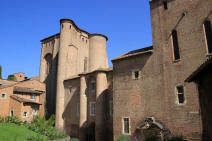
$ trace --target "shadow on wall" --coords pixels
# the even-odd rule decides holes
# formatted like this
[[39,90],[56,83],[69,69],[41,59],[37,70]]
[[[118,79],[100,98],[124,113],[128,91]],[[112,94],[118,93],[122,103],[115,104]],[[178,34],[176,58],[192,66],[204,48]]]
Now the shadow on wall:
[[204,74],[199,81],[198,89],[199,91],[199,100],[201,111],[202,123],[203,127],[202,131],[203,129],[202,139],[203,141],[207,141],[212,140],[212,108],[211,110],[212,104],[212,94],[211,96],[212,88],[211,86],[212,82],[212,67],[211,67],[209,72],[205,72]]
[[[48,61],[47,64],[49,63],[49,69],[47,66],[47,73],[46,71],[47,75],[46,78],[44,82],[46,85],[46,105],[45,110],[46,110],[45,112],[46,116],[45,114],[46,119],[49,119],[51,115],[56,113],[56,91],[57,75],[57,71],[58,57],[58,53],[55,58],[51,61],[45,60]],[[48,55],[47,53],[46,57]]]
[[[112,141],[113,139],[113,133],[112,116],[110,116],[109,111],[110,92],[111,90],[106,89],[106,90],[102,92],[96,101],[96,118],[101,118],[99,119],[103,122],[98,122],[100,123],[97,127],[96,121],[94,122],[88,121],[82,124],[84,128],[80,129],[79,128],[79,114],[80,116],[78,104],[79,106],[80,104],[80,86],[79,88],[80,83],[80,79],[74,79],[76,80],[66,81],[64,82],[65,90],[65,106],[64,111],[62,116],[64,120],[64,128],[67,134],[71,136],[72,137],[79,137],[79,135],[86,139],[86,141],[95,141],[95,133],[99,133],[97,134],[102,137],[102,141]],[[89,100],[87,103],[87,116],[89,116]],[[79,130],[83,131],[83,134],[80,134]],[[112,82],[109,87],[110,88],[112,88]],[[87,97],[89,97],[89,93],[85,95],[87,95]],[[89,120],[89,117],[86,118]],[[85,91],[88,92],[88,90]]]
[[101,136],[99,137],[103,140],[101,141],[110,141],[111,136],[108,124],[107,125],[108,117],[108,113],[109,111],[107,107],[108,107],[109,103],[109,101],[107,101],[107,97],[109,93],[108,89],[106,89],[106,90],[102,92],[96,101],[96,121],[98,117],[99,119],[97,120],[101,121],[103,121],[98,123],[99,125],[96,124],[95,128],[95,132],[97,135],[95,136]]
[[[75,87],[77,88],[75,90],[71,90],[71,94],[67,86],[68,86],[68,84],[64,84],[65,88],[65,102],[66,108],[65,106],[63,114],[62,116],[64,120],[64,128],[67,134],[71,136],[72,137],[78,137],[79,135],[79,113],[77,111],[77,106],[79,103],[79,87]],[[67,99],[67,103],[66,101]]]

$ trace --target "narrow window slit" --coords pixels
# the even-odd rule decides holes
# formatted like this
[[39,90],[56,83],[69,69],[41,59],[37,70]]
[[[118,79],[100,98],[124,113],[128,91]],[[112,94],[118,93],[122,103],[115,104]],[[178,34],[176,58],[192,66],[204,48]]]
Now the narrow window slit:
[[167,10],[168,8],[167,1],[163,1],[164,9]]
[[178,43],[178,37],[177,32],[178,31],[174,30],[172,32],[172,41],[173,45],[174,57],[175,62],[176,60],[180,60],[180,55]]
[[211,22],[207,20],[207,21],[204,22],[204,27],[205,35],[206,39],[207,47],[208,54],[211,54],[212,52],[212,39],[211,26]]

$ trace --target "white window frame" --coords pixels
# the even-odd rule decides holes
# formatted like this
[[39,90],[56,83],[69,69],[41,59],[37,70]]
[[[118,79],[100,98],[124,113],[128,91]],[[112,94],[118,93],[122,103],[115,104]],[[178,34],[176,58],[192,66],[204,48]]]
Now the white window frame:
[[[131,122],[129,117],[122,117],[122,134],[125,135],[131,135]],[[129,133],[125,133],[125,124],[124,119],[128,119],[129,121]]]
[[[1,99],[7,99],[5,98],[7,98],[7,94],[6,93],[2,93],[1,95]],[[5,97],[3,98],[2,95],[5,95]]]
[[[186,103],[185,90],[185,86],[183,85],[176,85],[175,88],[176,102],[178,105],[185,105]],[[177,87],[183,87],[183,91],[182,95],[184,96],[184,102],[182,103],[179,102],[179,99],[178,95],[182,93],[178,93],[178,91]]]
[[[23,117],[26,118],[28,117],[28,111],[23,111]],[[26,112],[26,117],[24,113]]]
[[[90,102],[90,116],[95,116],[96,114],[96,103],[94,102]],[[94,114],[92,110],[92,106],[94,103]]]
[[[132,78],[133,80],[137,80],[141,78],[141,71],[137,70],[132,70]],[[138,78],[135,77],[135,73],[138,72]]]
[[36,100],[36,94],[31,94],[30,97],[31,100]]

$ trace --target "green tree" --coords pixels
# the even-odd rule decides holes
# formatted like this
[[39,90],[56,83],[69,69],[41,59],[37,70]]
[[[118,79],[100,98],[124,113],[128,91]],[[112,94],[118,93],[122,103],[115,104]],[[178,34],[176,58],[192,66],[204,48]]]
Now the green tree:
[[16,77],[12,74],[13,75],[8,75],[8,80],[15,81],[16,81]]
[[2,79],[2,66],[0,64],[0,79]]

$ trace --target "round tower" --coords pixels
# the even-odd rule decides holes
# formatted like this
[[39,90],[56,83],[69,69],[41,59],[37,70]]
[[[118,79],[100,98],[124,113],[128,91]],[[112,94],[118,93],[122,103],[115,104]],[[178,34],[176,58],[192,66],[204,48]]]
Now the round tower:
[[60,130],[64,130],[64,120],[62,116],[64,111],[64,95],[65,93],[64,86],[63,82],[66,77],[67,68],[65,67],[67,66],[66,61],[67,61],[66,59],[68,48],[71,42],[71,21],[68,19],[61,19],[60,22],[60,45],[59,52],[58,65],[57,82],[56,100],[56,128],[58,128]]
[[90,34],[89,37],[89,71],[92,71],[99,68],[108,68],[108,63],[107,56],[106,45],[107,37],[101,34]]

